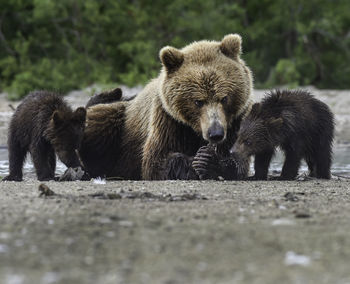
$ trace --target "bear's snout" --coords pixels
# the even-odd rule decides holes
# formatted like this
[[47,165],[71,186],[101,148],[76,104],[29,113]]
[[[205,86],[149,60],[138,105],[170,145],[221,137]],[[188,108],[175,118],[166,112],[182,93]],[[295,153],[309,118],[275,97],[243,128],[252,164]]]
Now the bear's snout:
[[247,155],[247,150],[244,144],[238,141],[237,140],[229,151],[231,155],[237,154],[245,156]]
[[229,151],[232,156],[234,153],[236,153],[240,152],[239,145],[238,147],[236,142],[231,149]]
[[242,157],[249,157],[251,154],[251,150],[250,148],[245,146],[244,143],[243,143],[236,141],[235,143],[229,151],[231,155],[238,155]]
[[216,122],[211,126],[209,127],[208,132],[208,137],[210,141],[210,142],[214,143],[218,143],[220,142],[224,139],[225,133],[223,126],[221,125],[217,122]]

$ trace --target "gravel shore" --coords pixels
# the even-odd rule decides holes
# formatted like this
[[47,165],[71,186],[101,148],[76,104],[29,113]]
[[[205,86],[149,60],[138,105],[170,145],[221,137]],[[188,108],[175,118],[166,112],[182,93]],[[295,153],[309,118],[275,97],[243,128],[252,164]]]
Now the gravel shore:
[[31,179],[21,183],[9,182],[0,183],[1,198],[0,203],[1,220],[0,239],[0,283],[350,283],[349,265],[350,255],[350,183],[346,180],[290,182],[216,182],[212,181],[168,182],[121,181],[98,184],[91,182],[45,183],[56,195],[39,197],[38,182]]

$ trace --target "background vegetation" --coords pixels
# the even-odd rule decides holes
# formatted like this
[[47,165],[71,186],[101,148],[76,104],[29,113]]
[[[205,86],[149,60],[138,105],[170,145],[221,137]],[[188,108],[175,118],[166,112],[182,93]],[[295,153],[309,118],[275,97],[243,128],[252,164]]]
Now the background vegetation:
[[59,0],[0,0],[0,91],[7,91],[19,97],[34,89],[55,89],[64,92],[72,89],[81,88],[93,83],[120,83],[130,85],[144,83],[158,73],[160,65],[158,58],[158,50],[165,45],[181,47],[195,40],[206,39],[220,40],[224,35],[233,32],[240,33],[243,38],[244,58],[255,73],[255,83],[257,87],[268,87],[287,84],[295,86],[311,84],[321,88],[350,88],[350,0],[247,0],[229,1],[207,0],[198,1],[192,0]]

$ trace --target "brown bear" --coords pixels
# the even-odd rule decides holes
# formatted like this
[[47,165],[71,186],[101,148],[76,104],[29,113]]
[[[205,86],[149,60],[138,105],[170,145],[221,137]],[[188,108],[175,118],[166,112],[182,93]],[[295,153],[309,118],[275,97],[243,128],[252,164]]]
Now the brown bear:
[[200,147],[209,143],[217,145],[217,151],[224,156],[229,156],[229,150],[234,142],[241,118],[250,110],[251,105],[252,77],[251,72],[244,62],[240,57],[241,51],[241,37],[235,33],[224,37],[221,42],[211,41],[203,41],[195,42],[181,49],[177,49],[173,47],[164,47],[160,52],[160,57],[163,67],[158,77],[154,79],[131,101],[117,102],[108,105],[102,104],[89,107],[87,114],[87,125],[80,153],[84,163],[90,175],[135,179],[155,180],[173,178],[193,178],[193,169],[188,159],[194,156]]
[[17,108],[11,120],[8,135],[9,165],[9,175],[2,180],[7,181],[21,181],[23,164],[29,150],[33,161],[38,180],[50,180],[54,178],[56,163],[56,154],[63,163],[68,167],[76,167],[80,166],[80,161],[76,154],[75,150],[79,148],[84,134],[86,111],[84,107],[79,107],[73,112],[61,96],[55,93],[46,91],[38,91],[28,94],[22,102]]
[[330,169],[332,158],[332,145],[334,133],[334,120],[333,115],[328,106],[322,102],[316,99],[306,91],[299,90],[295,91],[283,90],[277,90],[272,92],[263,99],[261,103],[254,104],[250,113],[242,122],[238,137],[231,151],[244,157],[255,155],[255,164],[254,162],[255,173],[254,178],[260,180],[266,180],[271,159],[275,151],[276,147],[280,147],[285,155],[285,160],[280,177],[283,180],[292,180],[297,176],[301,161],[304,157],[309,168],[311,177],[330,179],[331,175]]

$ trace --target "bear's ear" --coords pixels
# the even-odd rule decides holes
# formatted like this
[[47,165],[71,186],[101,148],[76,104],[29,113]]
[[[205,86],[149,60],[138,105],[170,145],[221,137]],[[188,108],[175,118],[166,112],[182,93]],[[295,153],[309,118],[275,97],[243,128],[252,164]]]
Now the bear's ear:
[[120,88],[116,88],[112,90],[111,93],[115,94],[117,97],[121,98],[122,94],[122,90]]
[[80,107],[75,110],[74,115],[75,119],[79,121],[80,122],[85,122],[86,118],[86,109],[84,107]]
[[251,109],[250,114],[254,116],[258,115],[261,109],[261,105],[260,103],[257,103],[253,104],[253,105]]
[[160,59],[163,65],[166,69],[168,73],[172,73],[179,69],[181,66],[184,60],[184,56],[182,52],[174,47],[166,46],[160,50]]
[[63,122],[63,118],[60,112],[56,110],[53,114],[52,117],[54,124],[56,127],[61,125]]
[[238,59],[241,53],[241,48],[242,40],[240,35],[236,34],[229,34],[224,37],[221,42],[220,47],[221,52],[228,57],[234,59]]
[[104,92],[101,94],[106,94],[106,95],[114,97],[115,100],[120,100],[122,96],[122,90],[120,88],[116,88],[114,89],[113,89],[109,91]]
[[283,119],[281,117],[277,118],[273,118],[275,117],[271,118],[267,121],[267,122],[270,129],[273,130],[277,131],[282,127],[283,123]]

